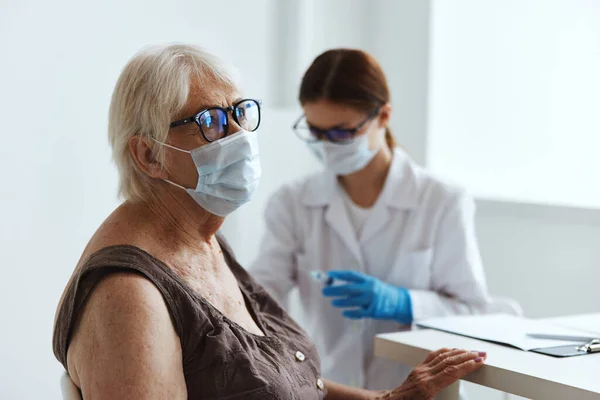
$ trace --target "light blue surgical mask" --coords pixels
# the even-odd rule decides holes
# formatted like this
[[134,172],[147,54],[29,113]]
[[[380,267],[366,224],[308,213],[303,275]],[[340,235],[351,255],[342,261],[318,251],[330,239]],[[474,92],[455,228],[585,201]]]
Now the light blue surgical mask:
[[326,141],[308,142],[308,146],[324,165],[328,169],[338,175],[347,175],[358,171],[364,168],[373,158],[377,154],[378,150],[369,148],[369,137],[366,133],[355,137],[351,143],[344,144]]
[[162,142],[157,143],[182,152],[190,154],[198,172],[198,182],[195,189],[186,188],[168,180],[164,181],[187,191],[198,204],[209,212],[218,216],[224,217],[249,201],[258,186],[261,175],[261,166],[259,156],[258,141],[256,132],[241,131],[190,151],[181,149]]

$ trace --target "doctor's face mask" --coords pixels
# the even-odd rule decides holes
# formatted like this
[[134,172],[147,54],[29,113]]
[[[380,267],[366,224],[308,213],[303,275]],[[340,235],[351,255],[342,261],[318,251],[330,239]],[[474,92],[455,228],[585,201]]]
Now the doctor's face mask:
[[307,103],[304,108],[306,113],[294,125],[295,133],[305,142],[309,148],[324,165],[327,169],[338,175],[347,175],[363,169],[374,157],[378,152],[381,146],[385,145],[384,136],[384,129],[378,128],[377,119],[380,111],[379,107],[372,110],[366,115],[351,108],[334,104],[324,101],[314,103]]

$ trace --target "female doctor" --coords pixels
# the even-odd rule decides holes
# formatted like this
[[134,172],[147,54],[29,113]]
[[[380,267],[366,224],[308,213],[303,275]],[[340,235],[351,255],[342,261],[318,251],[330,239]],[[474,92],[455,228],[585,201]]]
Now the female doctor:
[[[304,114],[293,128],[321,161],[326,170],[284,186],[273,195],[266,209],[266,232],[260,254],[250,270],[268,292],[284,304],[290,289],[299,288],[303,323],[321,353],[323,374],[329,379],[374,390],[389,389],[410,372],[409,368],[374,357],[373,340],[375,334],[410,328],[412,321],[434,317],[483,312],[489,301],[474,228],[474,202],[463,190],[437,179],[414,163],[405,152],[396,146],[388,126],[392,110],[386,79],[379,65],[371,56],[359,50],[338,49],[325,52],[316,58],[303,77],[299,97]],[[324,286],[311,279],[311,271],[324,270],[334,283]]]

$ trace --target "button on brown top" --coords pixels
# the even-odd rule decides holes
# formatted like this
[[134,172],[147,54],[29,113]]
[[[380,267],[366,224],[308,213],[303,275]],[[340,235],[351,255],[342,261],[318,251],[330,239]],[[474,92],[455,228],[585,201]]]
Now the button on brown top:
[[[195,400],[225,398],[230,400],[245,399],[263,400],[288,399],[322,400],[327,393],[317,384],[320,390],[315,390],[315,381],[321,374],[319,357],[315,347],[307,335],[248,274],[235,260],[223,239],[219,238],[226,262],[237,279],[249,312],[265,336],[253,335],[222,314],[205,299],[192,290],[183,279],[162,262],[140,248],[124,245],[107,247],[93,254],[85,263],[80,272],[67,288],[63,302],[59,310],[53,337],[53,350],[58,359],[67,369],[67,352],[73,328],[80,312],[99,281],[108,275],[125,271],[138,273],[152,282],[162,294],[176,331],[181,341],[183,370],[189,399]],[[290,362],[289,354],[294,354],[298,362]]]
[[297,361],[302,362],[305,360],[305,356],[302,352],[298,351],[295,353],[295,357]]
[[317,388],[322,391],[323,391],[325,387],[324,388],[324,384],[323,381],[319,378],[318,380],[317,378],[316,384]]

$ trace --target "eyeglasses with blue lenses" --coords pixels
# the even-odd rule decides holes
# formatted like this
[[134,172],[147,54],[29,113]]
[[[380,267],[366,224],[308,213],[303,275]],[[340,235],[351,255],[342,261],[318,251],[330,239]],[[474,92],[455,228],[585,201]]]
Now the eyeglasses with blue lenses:
[[345,144],[351,143],[360,129],[379,114],[380,109],[379,107],[371,111],[363,121],[353,128],[340,128],[320,129],[313,126],[308,123],[305,116],[303,115],[299,118],[293,126],[294,131],[300,139],[306,142],[315,142],[325,140],[336,143]]
[[212,142],[224,138],[229,132],[229,113],[231,112],[234,121],[243,129],[251,132],[257,130],[261,121],[261,101],[252,99],[243,99],[231,106],[227,107],[212,107],[201,111],[187,118],[170,123],[171,128],[190,123],[194,123],[198,126],[203,137],[208,142]]

